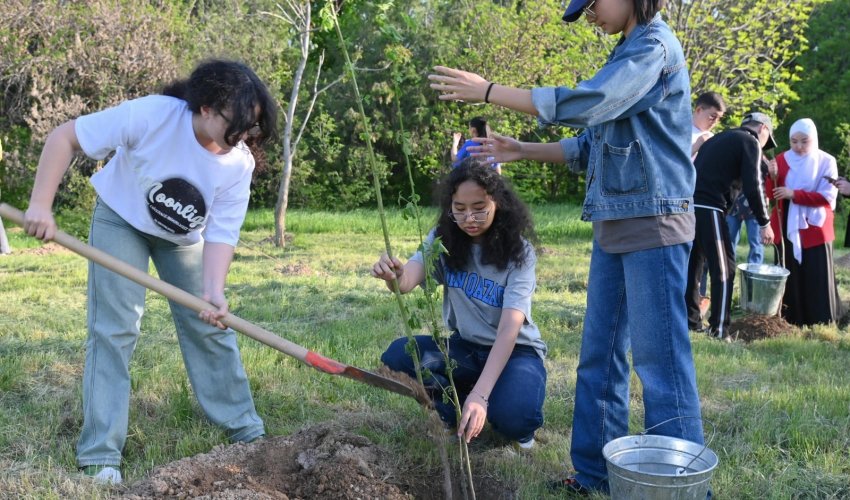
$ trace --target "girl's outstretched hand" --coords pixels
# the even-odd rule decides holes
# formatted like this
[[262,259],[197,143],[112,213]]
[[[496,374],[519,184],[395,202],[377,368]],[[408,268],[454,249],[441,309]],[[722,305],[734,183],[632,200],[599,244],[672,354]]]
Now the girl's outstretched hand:
[[478,436],[483,428],[486,421],[487,413],[487,401],[480,395],[476,391],[471,391],[464,402],[461,420],[458,426],[458,435],[468,443],[474,438]]
[[471,139],[481,144],[478,146],[471,146],[467,148],[471,156],[485,159],[488,161],[498,163],[505,163],[523,159],[522,144],[515,139],[510,137],[491,132],[489,137],[475,137]]
[[431,74],[427,77],[431,82],[430,87],[435,90],[442,92],[438,99],[470,102],[484,102],[485,96],[489,82],[477,74],[456,69],[441,66],[437,66],[433,68],[436,74]]
[[403,266],[399,259],[394,257],[391,259],[385,252],[373,266],[371,273],[373,277],[387,281],[392,281],[394,278],[397,279],[401,277],[404,271]]

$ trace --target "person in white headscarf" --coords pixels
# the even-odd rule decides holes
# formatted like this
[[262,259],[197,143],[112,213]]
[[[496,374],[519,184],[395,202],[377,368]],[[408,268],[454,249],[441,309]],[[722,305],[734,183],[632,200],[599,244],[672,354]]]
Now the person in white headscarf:
[[777,202],[771,217],[776,242],[784,246],[784,266],[790,271],[783,300],[783,317],[791,323],[799,326],[835,322],[839,317],[839,303],[834,279],[832,242],[834,238],[833,219],[838,189],[834,184],[838,176],[836,158],[819,149],[817,130],[813,120],[806,118],[795,121],[789,132],[791,149],[778,155],[770,170],[772,182],[768,184],[768,191]]

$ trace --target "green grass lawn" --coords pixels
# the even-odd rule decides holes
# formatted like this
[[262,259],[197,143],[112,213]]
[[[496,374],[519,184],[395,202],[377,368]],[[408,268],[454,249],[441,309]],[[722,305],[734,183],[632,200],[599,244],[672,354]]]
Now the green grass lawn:
[[[695,334],[693,342],[707,435],[720,459],[712,484],[717,498],[849,498],[850,488],[850,332],[831,326],[821,326],[792,335],[748,344],[725,344]],[[106,498],[110,491],[77,480],[74,450],[81,422],[81,374],[84,360],[86,261],[70,252],[47,248],[6,224],[15,254],[0,258],[0,497],[59,498]],[[367,274],[384,247],[377,213],[371,210],[337,213],[290,210],[287,230],[295,236],[285,249],[270,246],[272,213],[253,210],[248,216],[229,280],[228,294],[232,312],[313,351],[360,368],[377,368],[382,350],[402,332],[395,302],[382,283]],[[538,253],[538,283],[533,314],[550,349],[545,425],[538,434],[540,444],[527,454],[502,453],[502,444],[472,446],[475,465],[517,491],[520,499],[554,498],[545,491],[545,481],[562,476],[569,466],[569,444],[577,358],[585,306],[585,291],[590,251],[590,225],[578,221],[579,208],[563,206],[534,207],[542,248]],[[259,411],[271,435],[283,435],[322,421],[360,416],[355,430],[399,456],[399,461],[430,469],[440,464],[435,448],[424,434],[424,415],[414,401],[342,378],[322,374],[247,337],[240,337],[241,350]],[[149,292],[141,336],[130,368],[133,380],[129,434],[122,465],[126,481],[138,480],[159,465],[204,452],[227,439],[204,420],[190,392],[165,299]],[[419,242],[414,223],[391,211],[389,222],[395,253],[407,257]],[[643,430],[640,385],[634,378],[631,431]],[[850,271],[839,267],[838,278],[843,297],[850,297]],[[842,242],[844,221],[835,223]],[[745,241],[737,254],[745,259]]]

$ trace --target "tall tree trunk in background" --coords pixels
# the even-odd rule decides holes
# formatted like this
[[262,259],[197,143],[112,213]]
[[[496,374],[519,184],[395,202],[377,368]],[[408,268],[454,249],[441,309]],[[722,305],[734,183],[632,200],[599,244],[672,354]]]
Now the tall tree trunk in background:
[[309,48],[311,32],[311,6],[309,0],[299,4],[288,2],[289,12],[285,11],[282,17],[294,27],[299,34],[301,51],[301,57],[295,72],[290,98],[286,111],[284,128],[282,141],[284,162],[275,209],[275,227],[274,244],[279,247],[285,246],[286,213],[288,205],[288,199],[293,159],[300,135],[293,141],[294,118],[297,105],[300,87],[309,54]]
[[[0,219],[0,254],[7,254],[11,253],[11,251],[3,224],[2,219]],[[2,144],[0,141],[0,162],[3,158],[3,151]]]
[[320,55],[313,84],[310,93],[310,100],[303,118],[297,132],[294,136],[294,124],[300,89],[310,52],[310,41],[313,28],[311,14],[311,6],[309,0],[298,3],[288,0],[286,9],[281,7],[281,13],[265,13],[274,16],[293,26],[299,37],[301,56],[293,78],[292,89],[284,117],[285,121],[282,139],[284,164],[275,207],[275,227],[274,244],[279,247],[285,246],[286,215],[293,162],[297,148],[313,110],[318,96],[341,80],[342,76],[331,82],[320,89],[318,86],[324,61],[324,52]]

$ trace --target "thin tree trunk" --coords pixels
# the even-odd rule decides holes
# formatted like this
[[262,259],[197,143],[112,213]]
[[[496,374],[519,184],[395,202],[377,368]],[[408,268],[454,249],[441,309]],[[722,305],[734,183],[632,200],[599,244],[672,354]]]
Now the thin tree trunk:
[[292,133],[299,92],[309,53],[309,48],[311,29],[311,12],[310,1],[303,3],[303,11],[296,14],[299,22],[301,49],[301,57],[293,79],[293,85],[286,114],[286,121],[283,136],[283,152],[284,164],[275,211],[275,227],[274,244],[279,247],[285,247],[286,212],[288,205],[288,197],[294,152]]
[[288,207],[288,198],[292,166],[292,156],[289,152],[288,142],[284,142],[284,164],[282,173],[282,177],[278,193],[278,197],[275,208],[275,227],[274,244],[279,247],[285,247],[286,212]]
[[11,249],[9,245],[7,237],[4,226],[3,227],[2,219],[0,219],[0,254],[7,254],[11,253]]

